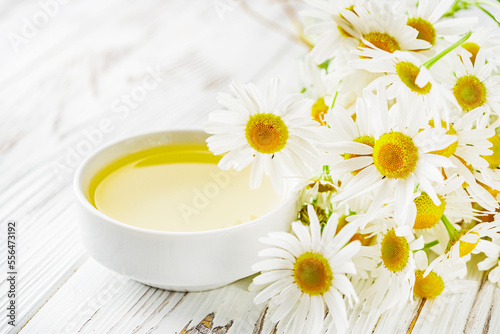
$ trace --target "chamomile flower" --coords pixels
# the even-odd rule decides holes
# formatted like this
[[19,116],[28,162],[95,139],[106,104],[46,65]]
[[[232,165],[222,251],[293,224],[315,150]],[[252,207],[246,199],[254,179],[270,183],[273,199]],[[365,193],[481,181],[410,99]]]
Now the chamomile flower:
[[500,238],[500,221],[497,217],[493,222],[480,223],[468,230],[466,229],[456,232],[450,243],[451,246],[446,256],[456,262],[461,261],[468,262],[471,258],[471,254],[479,254],[491,248],[492,242],[486,239],[497,240]]
[[341,10],[353,8],[353,6],[362,4],[367,2],[367,0],[342,0],[338,1],[318,0],[305,0],[308,4],[316,9],[306,10],[302,12],[302,16],[315,19],[315,23],[307,27],[305,30],[306,35],[317,36],[314,40],[315,45],[310,54],[318,64],[320,64],[332,58],[340,58],[344,59],[350,51],[355,49],[359,42],[343,28],[347,23],[341,14]]
[[490,28],[486,27],[478,27],[473,31],[471,36],[467,42],[461,45],[462,48],[466,50],[470,53],[470,59],[472,64],[475,65],[475,60],[480,49],[483,50],[486,60],[495,64],[499,65],[499,59],[498,54],[500,50],[500,33]]
[[413,229],[418,230],[425,230],[430,229],[439,224],[442,216],[444,215],[452,222],[456,222],[463,221],[470,222],[477,219],[477,215],[479,212],[472,207],[473,201],[464,190],[462,186],[464,181],[463,178],[454,176],[435,186],[436,193],[440,201],[439,206],[434,203],[427,193],[419,191],[415,193],[415,197],[413,201],[416,206],[416,214],[414,218],[414,222]]
[[496,66],[490,62],[486,62],[484,51],[480,49],[477,54],[473,65],[469,55],[464,49],[458,49],[457,56],[447,57],[452,61],[453,67],[453,73],[449,74],[444,83],[450,88],[455,98],[456,102],[464,112],[469,112],[477,108],[480,108],[487,118],[492,114],[500,114],[500,76],[492,73]]
[[419,59],[410,53],[397,51],[391,54],[377,49],[362,48],[356,53],[362,58],[353,60],[349,63],[351,67],[363,69],[376,73],[383,73],[387,74],[376,79],[366,88],[373,89],[381,84],[387,87],[387,95],[389,99],[396,99],[399,101],[414,101],[423,105],[429,111],[442,108],[453,99],[451,92],[447,91],[438,83],[433,79],[429,71],[424,67]]
[[[486,175],[488,166],[488,157],[492,155],[492,143],[489,139],[495,136],[495,132],[493,129],[477,127],[473,128],[473,124],[481,114],[481,108],[476,109],[462,116],[457,117],[447,109],[446,117],[452,120],[452,122],[438,121],[442,128],[446,129],[448,134],[456,135],[458,140],[444,149],[433,152],[435,154],[444,156],[449,158],[453,166],[444,169],[445,175],[450,176],[457,174],[462,177],[467,184],[467,190],[474,200],[488,210],[494,210],[499,205],[495,200],[484,188],[478,181],[491,187],[496,188],[500,188],[500,184],[490,181]],[[430,121],[431,126],[435,126],[436,122]],[[484,171],[483,173],[476,173],[475,170]]]
[[372,2],[364,6],[354,6],[353,9],[344,9],[340,12],[348,23],[341,27],[352,36],[359,40],[359,46],[363,47],[376,48],[391,53],[398,51],[415,51],[425,49],[429,49],[432,45],[428,42],[417,38],[419,32],[415,29],[407,25],[408,17],[403,14],[394,10],[386,3],[376,3]]
[[230,87],[232,94],[220,94],[218,101],[229,110],[211,111],[205,131],[214,135],[207,139],[209,149],[216,155],[225,154],[219,162],[219,167],[224,170],[231,168],[241,170],[251,164],[250,187],[254,189],[260,186],[264,173],[270,175],[274,188],[280,192],[284,189],[284,176],[290,173],[296,177],[309,178],[310,168],[316,168],[318,163],[317,153],[313,144],[318,123],[309,118],[311,103],[300,94],[291,95],[278,104],[278,80],[271,80],[264,99],[253,84],[241,84],[233,82]]
[[474,121],[480,114],[479,110],[475,110],[474,112],[460,116],[449,111],[448,109],[446,117],[449,119],[436,122],[436,118],[430,121],[429,124],[432,127],[440,127],[446,130],[447,134],[455,135],[457,140],[445,149],[434,152],[436,154],[450,158],[456,165],[460,160],[464,163],[471,166],[475,169],[488,168],[488,162],[484,156],[491,156],[491,152],[492,143],[488,140],[496,134],[493,129],[482,127],[477,127],[473,126]]
[[278,333],[321,333],[325,319],[325,310],[328,310],[327,318],[332,318],[336,325],[339,333],[347,331],[347,315],[344,297],[351,306],[353,301],[357,301],[357,297],[353,287],[346,274],[355,274],[355,268],[351,259],[359,250],[359,242],[347,243],[356,230],[355,226],[346,227],[336,235],[338,217],[334,213],[321,233],[319,221],[313,209],[309,207],[310,225],[305,227],[300,221],[292,223],[293,234],[282,232],[270,233],[268,238],[263,238],[262,242],[273,247],[261,251],[259,255],[270,258],[254,264],[253,269],[262,273],[253,280],[253,287],[264,288],[254,299],[256,305],[268,301],[274,311],[271,316],[271,321],[278,322]]
[[478,283],[474,281],[459,279],[457,278],[465,276],[467,271],[465,263],[461,262],[453,262],[441,256],[436,258],[429,266],[427,254],[423,251],[419,251],[415,253],[415,260],[417,269],[415,272],[415,282],[413,290],[415,298],[424,298],[428,300],[432,300],[449,294],[465,292],[477,287]]
[[455,0],[442,0],[438,1],[432,0],[419,0],[414,2],[414,6],[409,6],[409,16],[407,25],[417,30],[418,34],[417,38],[428,42],[432,45],[436,44],[437,39],[442,38],[450,38],[455,41],[457,37],[471,30],[472,26],[476,24],[477,19],[469,17],[461,18],[443,18],[444,15],[450,8],[454,4]]
[[426,119],[422,114],[422,110],[413,104],[403,107],[398,103],[388,110],[388,103],[384,88],[379,88],[376,95],[368,92],[363,99],[358,100],[359,108],[370,111],[375,124],[373,146],[367,143],[355,141],[336,143],[336,152],[342,151],[349,155],[347,159],[333,165],[331,169],[333,173],[337,171],[344,172],[357,172],[357,174],[333,200],[339,202],[353,198],[375,190],[379,191],[377,198],[392,197],[394,201],[396,222],[412,227],[414,222],[410,217],[414,216],[411,212],[416,210],[413,201],[414,188],[419,184],[420,189],[428,194],[436,205],[441,204],[433,186],[433,182],[443,182],[443,176],[438,168],[454,166],[449,160],[432,152],[446,147],[456,141],[456,136],[446,135],[444,129],[428,129],[420,131],[422,122]]
[[371,258],[378,261],[378,267],[371,272],[371,276],[374,280],[372,285],[360,294],[360,301],[365,301],[371,309],[376,309],[381,313],[393,307],[400,306],[411,300],[412,291],[415,280],[415,273],[416,265],[412,252],[423,248],[423,238],[416,239],[409,228],[398,228],[395,222],[388,221],[382,226],[378,244],[370,247],[371,251]]
[[326,69],[318,67],[314,62],[310,56],[308,56],[300,63],[299,70],[299,76],[304,88],[303,89],[303,94],[314,101],[311,110],[311,117],[323,126],[325,124],[324,117],[329,111],[341,81],[337,75],[333,73],[327,73]]

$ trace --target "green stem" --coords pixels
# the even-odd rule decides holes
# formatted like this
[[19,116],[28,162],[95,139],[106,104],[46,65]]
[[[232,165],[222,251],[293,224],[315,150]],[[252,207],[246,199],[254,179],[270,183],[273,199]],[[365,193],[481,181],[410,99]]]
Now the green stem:
[[487,10],[483,7],[481,6],[479,2],[476,2],[475,5],[478,8],[482,11],[487,15],[500,26],[500,22],[496,19],[494,15],[493,15]]
[[497,8],[500,8],[500,2],[499,0],[495,0],[499,3],[498,4],[492,1],[475,1],[474,5],[480,4],[489,6]]
[[472,34],[472,31],[469,31],[468,33],[455,43],[440,53],[423,64],[421,65],[429,69],[437,62],[449,53],[461,45],[466,41],[469,39]]
[[448,233],[450,240],[450,241],[455,239],[456,237],[460,232],[456,230],[444,214],[441,218],[441,220],[443,223]]
[[424,244],[424,248],[423,246],[422,250],[425,250],[430,248],[440,243],[439,242],[438,240],[434,240],[434,241]]
[[459,11],[467,9],[470,4],[469,1],[460,0],[456,0],[449,10],[442,16],[447,17],[452,17]]
[[343,80],[340,80],[337,87],[334,98],[333,99],[332,106],[331,104],[330,110],[333,109],[337,99],[339,92],[339,86],[341,85],[342,81]]

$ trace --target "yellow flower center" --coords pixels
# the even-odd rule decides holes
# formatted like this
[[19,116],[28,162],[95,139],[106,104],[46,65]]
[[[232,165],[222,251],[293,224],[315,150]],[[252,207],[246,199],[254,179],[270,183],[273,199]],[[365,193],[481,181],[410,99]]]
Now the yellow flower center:
[[474,75],[465,75],[467,76],[460,77],[453,88],[453,93],[458,103],[464,110],[469,111],[481,106],[486,102],[486,98],[487,94],[485,85]]
[[469,254],[475,249],[479,242],[479,234],[475,232],[471,232],[468,234],[474,234],[478,236],[478,238],[476,242],[475,243],[471,243],[459,240],[459,251],[460,257],[463,257]]
[[295,282],[302,292],[311,296],[322,295],[329,290],[332,285],[333,275],[329,262],[324,256],[318,253],[310,252],[306,252],[298,257],[294,263],[293,274]]
[[249,120],[247,122],[245,132],[247,141],[251,147],[260,153],[271,154],[278,152],[285,147],[289,135],[287,126],[281,118],[282,117],[272,114],[261,113],[250,116]]
[[404,237],[397,237],[394,230],[389,230],[385,235],[381,243],[381,256],[385,267],[389,270],[393,272],[398,272],[404,269],[408,263],[409,257],[409,245],[407,241]]
[[[371,32],[363,36],[364,39],[372,44],[376,47],[387,52],[392,53],[396,51],[401,49],[398,42],[395,38],[390,35],[386,33],[375,32]],[[361,41],[360,46],[363,47],[368,47]]]
[[324,122],[324,117],[327,113],[329,111],[329,107],[326,105],[323,97],[321,97],[313,104],[311,114],[313,119],[322,125],[326,125],[325,120]]
[[489,167],[492,168],[499,168],[500,166],[500,138],[496,133],[494,136],[488,139],[492,144],[493,145],[490,149],[494,152],[490,155],[486,156],[480,156],[482,157],[489,163]]
[[476,58],[477,54],[478,53],[480,48],[476,43],[471,42],[467,42],[461,45],[461,47],[465,49],[469,52],[471,53],[471,55],[470,59],[472,64],[474,65],[475,63]]
[[431,23],[421,18],[409,18],[407,24],[409,26],[417,30],[418,34],[417,38],[428,42],[432,45],[436,44],[435,43],[436,37],[436,33],[435,29]]
[[432,85],[429,81],[424,87],[419,87],[415,82],[417,77],[420,72],[420,70],[417,66],[410,62],[399,62],[396,66],[396,72],[399,77],[404,84],[412,91],[419,94],[424,95],[428,94],[430,92]]
[[[458,138],[457,141],[451,144],[447,147],[441,150],[438,150],[429,152],[430,154],[434,154],[441,155],[447,157],[449,157],[453,155],[458,147]],[[451,135],[456,135],[457,133],[455,129],[453,128],[451,124],[447,124],[446,122],[442,121],[441,120],[441,124],[442,128],[447,129],[446,134]],[[429,121],[429,123],[433,128],[434,126],[434,120]]]
[[415,273],[415,277],[414,294],[419,297],[427,299],[432,299],[437,297],[443,292],[444,288],[444,283],[441,277],[434,272],[431,271],[426,277],[423,277],[424,271],[418,270]]
[[390,178],[406,178],[415,170],[418,158],[418,150],[413,141],[412,138],[400,132],[390,132],[382,135],[375,143],[373,153],[373,158],[374,164],[379,172],[383,175]]
[[437,207],[427,193],[423,192],[420,196],[414,199],[415,204],[417,209],[417,213],[413,229],[427,229],[432,227],[436,225],[440,220],[444,213],[446,203],[445,202],[442,197],[438,195],[438,197],[441,202],[441,204]]

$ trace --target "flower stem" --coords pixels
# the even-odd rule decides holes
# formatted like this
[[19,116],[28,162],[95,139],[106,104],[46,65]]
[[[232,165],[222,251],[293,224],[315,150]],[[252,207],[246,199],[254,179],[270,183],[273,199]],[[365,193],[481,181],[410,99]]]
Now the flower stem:
[[342,80],[340,80],[337,86],[337,87],[333,100],[332,104],[330,108],[330,110],[334,108],[339,92],[339,88],[342,82]]
[[492,14],[487,10],[483,7],[481,5],[478,1],[477,3],[476,1],[475,6],[482,11],[487,15],[500,26],[500,22],[496,19],[494,15]]
[[337,99],[339,91],[337,90],[335,93],[332,104],[330,109],[333,109],[335,105],[335,103]]
[[439,242],[438,240],[434,240],[434,241],[424,244],[424,248],[423,246],[422,250],[425,250],[430,248],[440,243]]
[[455,13],[459,12],[459,11],[467,9],[468,7],[471,3],[470,2],[471,0],[465,1],[467,0],[456,0],[449,10],[442,16],[447,17],[451,17],[455,15]]
[[478,1],[476,0],[474,4],[477,5],[477,4],[481,5],[485,5],[497,8],[497,9],[500,8],[500,2],[499,0],[493,1],[484,0],[482,1]]
[[448,233],[450,240],[450,241],[455,239],[460,233],[460,232],[456,230],[444,214],[441,218],[441,220],[443,223]]
[[421,65],[429,69],[437,62],[449,53],[461,45],[466,41],[469,39],[472,34],[472,31],[470,31],[455,43],[440,53],[423,64]]

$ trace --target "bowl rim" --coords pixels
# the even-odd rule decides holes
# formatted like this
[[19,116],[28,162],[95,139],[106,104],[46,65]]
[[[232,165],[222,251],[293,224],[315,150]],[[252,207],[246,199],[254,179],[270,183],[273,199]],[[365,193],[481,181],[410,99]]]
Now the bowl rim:
[[133,232],[155,236],[195,237],[200,236],[206,236],[223,233],[233,232],[239,230],[243,230],[254,224],[261,223],[274,213],[289,205],[291,201],[296,201],[295,191],[289,191],[284,194],[282,200],[277,207],[265,214],[253,220],[237,225],[216,229],[204,231],[165,231],[149,229],[130,225],[108,216],[95,208],[88,200],[85,195],[81,186],[83,174],[90,162],[104,151],[114,146],[117,146],[131,140],[136,140],[142,137],[146,137],[164,134],[193,133],[206,133],[200,128],[181,128],[179,129],[171,129],[156,131],[149,131],[119,138],[108,143],[99,148],[90,154],[81,162],[76,171],[73,180],[73,189],[77,200],[82,207],[88,212],[106,222],[123,229]]

